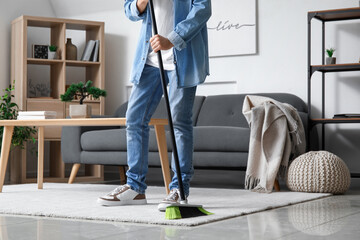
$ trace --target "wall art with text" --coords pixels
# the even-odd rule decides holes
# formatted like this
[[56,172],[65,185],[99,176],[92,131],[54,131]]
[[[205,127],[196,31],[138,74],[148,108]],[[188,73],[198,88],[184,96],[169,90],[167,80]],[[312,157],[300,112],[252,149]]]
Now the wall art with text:
[[207,24],[209,39],[209,53],[210,57],[256,54],[257,53],[256,8],[256,4],[257,0],[212,0],[212,15]]

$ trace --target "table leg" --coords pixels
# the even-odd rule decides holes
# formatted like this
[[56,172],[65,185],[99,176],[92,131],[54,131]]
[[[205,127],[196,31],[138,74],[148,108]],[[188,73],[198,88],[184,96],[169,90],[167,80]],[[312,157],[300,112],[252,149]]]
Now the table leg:
[[38,185],[38,189],[43,189],[43,179],[44,161],[44,127],[40,126],[39,128],[38,126],[38,180],[37,178]]
[[164,182],[166,189],[166,193],[169,194],[169,185],[171,180],[170,176],[170,172],[168,156],[166,140],[165,129],[163,125],[154,125],[156,136],[159,154],[161,163]]
[[1,152],[0,165],[0,192],[2,192],[2,190],[4,183],[7,165],[9,154],[14,126],[4,126],[4,130],[3,135]]

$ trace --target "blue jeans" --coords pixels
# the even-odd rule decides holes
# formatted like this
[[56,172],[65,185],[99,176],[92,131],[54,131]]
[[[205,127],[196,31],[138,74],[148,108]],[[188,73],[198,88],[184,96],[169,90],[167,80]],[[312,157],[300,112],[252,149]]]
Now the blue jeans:
[[[135,191],[141,194],[145,193],[147,186],[145,182],[148,170],[149,130],[148,124],[160,101],[163,94],[160,77],[159,69],[146,64],[142,73],[140,82],[133,86],[128,105],[128,109],[126,114],[127,138],[127,160],[129,168],[127,172],[127,184]],[[189,184],[194,172],[192,161],[193,157],[193,137],[192,112],[196,90],[196,87],[182,88],[177,88],[177,80],[176,71],[165,71],[166,79],[169,86],[169,98],[176,140],[178,150],[179,160],[185,194],[187,197],[189,194]],[[171,167],[174,174],[169,189],[178,188],[178,183],[174,160],[172,157]]]

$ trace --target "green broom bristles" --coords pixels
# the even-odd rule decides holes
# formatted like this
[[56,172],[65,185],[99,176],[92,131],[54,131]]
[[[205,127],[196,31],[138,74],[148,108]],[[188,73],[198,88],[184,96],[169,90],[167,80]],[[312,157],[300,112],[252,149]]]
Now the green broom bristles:
[[179,207],[173,206],[172,207],[168,207],[166,208],[165,217],[168,220],[177,219],[181,219],[181,215]]
[[199,216],[212,215],[213,213],[206,211],[204,208],[200,207],[191,207],[184,205],[186,206],[170,206],[166,208],[165,218],[168,220],[179,219],[186,218],[195,217]]
[[203,213],[205,214],[203,215],[211,215],[214,213],[209,212],[203,208],[201,207],[197,209],[202,212]]

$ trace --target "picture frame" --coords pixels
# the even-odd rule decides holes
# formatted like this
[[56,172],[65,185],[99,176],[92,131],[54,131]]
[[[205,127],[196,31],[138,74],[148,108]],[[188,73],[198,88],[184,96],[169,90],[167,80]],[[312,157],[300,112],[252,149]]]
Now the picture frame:
[[49,45],[43,45],[37,44],[33,44],[32,52],[32,56],[33,58],[48,59],[48,49]]
[[209,41],[209,57],[216,57],[246,55],[257,54],[257,0],[227,0],[225,5],[222,0],[212,0],[212,15],[207,24]]

